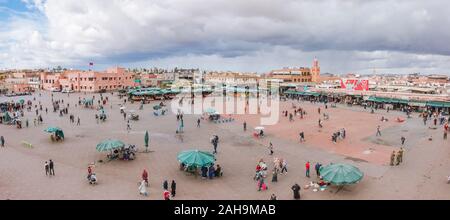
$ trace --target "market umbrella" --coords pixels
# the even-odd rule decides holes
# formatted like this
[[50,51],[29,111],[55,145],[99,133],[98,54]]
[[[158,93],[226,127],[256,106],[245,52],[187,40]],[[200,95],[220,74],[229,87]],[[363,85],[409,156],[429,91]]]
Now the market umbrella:
[[20,99],[19,101],[22,105],[25,101],[24,99]]
[[144,139],[145,143],[146,151],[147,151],[149,139],[149,136],[148,131],[146,131]]
[[198,167],[210,166],[214,164],[215,160],[215,156],[212,154],[208,152],[196,150],[186,150],[188,151],[183,151],[178,154],[177,158],[179,162],[184,164],[184,165],[189,167],[193,166]]
[[54,134],[64,139],[64,134],[63,130],[57,127],[48,127],[48,128],[43,131],[45,131],[49,133],[56,133]]
[[327,182],[331,183],[331,184],[340,186],[352,184],[359,182],[363,177],[364,174],[356,167],[348,164],[330,164],[320,169],[320,174],[324,181]]
[[253,129],[258,130],[264,130],[265,128],[261,126],[257,126],[259,127],[256,127]]
[[43,131],[45,131],[49,133],[53,133],[57,131],[58,130],[62,130],[60,128],[56,127],[48,127],[48,128]]
[[154,105],[153,108],[154,110],[158,110],[162,108],[160,105]]
[[97,151],[108,151],[123,147],[126,145],[122,142],[122,141],[114,139],[108,139],[99,143],[96,147]]

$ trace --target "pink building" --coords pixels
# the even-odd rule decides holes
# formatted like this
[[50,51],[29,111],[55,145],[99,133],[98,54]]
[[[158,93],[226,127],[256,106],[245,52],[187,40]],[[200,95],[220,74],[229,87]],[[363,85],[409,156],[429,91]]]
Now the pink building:
[[60,90],[65,89],[74,91],[79,92],[98,92],[102,90],[110,91],[124,88],[129,87],[135,86],[134,78],[134,74],[125,70],[124,68],[114,67],[116,68],[110,68],[103,72],[87,71],[71,70],[65,71],[61,73],[41,73],[41,81],[42,89],[47,90],[58,89]]

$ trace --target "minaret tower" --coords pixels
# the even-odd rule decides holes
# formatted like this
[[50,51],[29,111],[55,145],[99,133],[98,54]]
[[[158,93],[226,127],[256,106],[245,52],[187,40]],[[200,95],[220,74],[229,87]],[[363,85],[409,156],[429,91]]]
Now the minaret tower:
[[311,69],[311,73],[312,77],[311,81],[314,82],[318,82],[320,78],[320,68],[318,59],[315,56],[313,63],[313,67]]

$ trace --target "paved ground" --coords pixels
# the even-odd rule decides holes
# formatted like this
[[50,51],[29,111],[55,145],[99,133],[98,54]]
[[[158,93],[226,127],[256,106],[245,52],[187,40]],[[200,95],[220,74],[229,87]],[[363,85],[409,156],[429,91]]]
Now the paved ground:
[[[177,199],[268,199],[273,192],[280,199],[292,199],[290,186],[296,182],[303,186],[310,181],[304,174],[304,164],[308,160],[312,163],[344,162],[357,165],[366,175],[359,184],[346,187],[338,193],[333,186],[324,192],[300,191],[304,199],[450,199],[450,185],[446,184],[446,176],[450,175],[450,143],[442,139],[442,129],[429,129],[417,115],[403,123],[394,122],[395,118],[402,115],[394,110],[389,113],[382,111],[372,114],[360,107],[339,106],[325,110],[322,104],[312,104],[308,102],[294,103],[309,112],[301,121],[297,116],[293,123],[283,116],[278,124],[266,127],[267,138],[259,139],[252,138],[252,127],[259,125],[258,115],[233,116],[237,121],[217,125],[203,120],[200,128],[195,127],[198,115],[185,115],[185,130],[182,140],[175,135],[176,119],[173,114],[157,117],[153,116],[151,105],[146,105],[143,110],[138,110],[138,104],[127,104],[127,109],[135,109],[142,119],[131,124],[132,131],[127,134],[126,123],[120,113],[118,104],[122,102],[117,96],[108,95],[111,102],[107,106],[108,121],[97,124],[94,116],[98,111],[74,106],[79,97],[89,97],[93,95],[54,93],[55,97],[70,103],[69,113],[81,118],[81,127],[70,123],[68,116],[61,117],[51,111],[50,93],[43,93],[43,97],[34,97],[50,110],[48,114],[43,113],[44,124],[33,127],[34,110],[24,114],[30,121],[30,127],[19,130],[12,126],[0,125],[0,134],[6,137],[6,147],[0,149],[0,199],[162,199],[162,183],[164,179],[177,181]],[[178,170],[177,153],[186,149],[212,150],[209,140],[212,133],[220,136],[217,160],[224,169],[224,177],[212,180],[204,180],[190,176]],[[151,153],[139,153],[135,161],[113,161],[105,163],[98,163],[95,169],[100,183],[95,186],[89,185],[85,179],[88,164],[105,158],[106,154],[95,151],[96,144],[105,138],[118,138],[127,143],[138,145],[142,151],[145,130],[149,130]],[[252,178],[257,161],[261,158],[271,162],[274,157],[282,157],[288,161],[288,175],[279,175],[277,184],[269,183],[269,191],[257,192],[256,185]],[[391,150],[397,150],[400,144],[400,135],[406,136],[404,163],[397,167],[387,166]],[[48,134],[43,131],[49,125],[59,126],[65,131],[66,139],[63,143],[52,143]],[[137,189],[143,167],[149,171],[150,180],[149,197],[140,196]],[[55,160],[56,177],[45,177],[43,162],[49,159]],[[334,145],[331,141],[331,133],[343,127],[347,130],[347,138]],[[329,113],[330,119],[323,122],[324,127],[319,129],[317,123],[319,117],[317,107]],[[274,144],[275,154],[269,157],[267,147],[269,140]],[[305,131],[306,143],[300,143],[297,136],[300,131]],[[280,111],[291,110],[291,102],[283,102]],[[376,125],[382,125],[382,137],[375,137]],[[247,133],[241,130],[244,119],[249,124]],[[30,149],[22,145],[22,141],[31,142],[34,147]],[[389,118],[389,122],[380,122],[381,115]],[[1,101],[19,98],[0,97]],[[313,173],[311,180],[317,180]],[[433,140],[427,141],[431,135]],[[33,98],[29,95],[26,100]]]

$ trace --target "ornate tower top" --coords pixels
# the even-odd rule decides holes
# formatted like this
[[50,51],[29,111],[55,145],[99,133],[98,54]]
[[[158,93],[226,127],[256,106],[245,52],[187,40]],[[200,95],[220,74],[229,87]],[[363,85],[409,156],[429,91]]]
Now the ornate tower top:
[[315,58],[314,56],[313,67],[319,67],[319,62],[316,56]]

